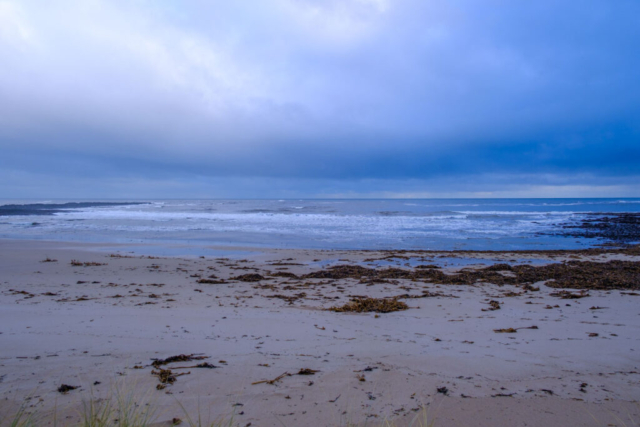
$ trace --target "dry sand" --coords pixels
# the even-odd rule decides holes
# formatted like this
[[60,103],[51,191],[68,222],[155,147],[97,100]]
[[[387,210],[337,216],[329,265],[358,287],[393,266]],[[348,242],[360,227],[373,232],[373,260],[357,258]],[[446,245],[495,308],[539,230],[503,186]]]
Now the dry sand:
[[[192,414],[199,412],[204,419],[233,416],[237,426],[334,426],[349,423],[378,425],[387,418],[406,426],[424,407],[437,426],[584,426],[633,425],[640,422],[640,297],[628,291],[590,291],[589,297],[569,301],[548,295],[556,290],[539,283],[539,292],[524,292],[519,288],[481,284],[470,286],[441,285],[403,280],[369,285],[353,280],[299,280],[269,276],[269,272],[289,272],[299,275],[324,268],[324,261],[354,263],[386,254],[360,251],[253,250],[242,258],[150,258],[119,251],[104,252],[99,245],[0,240],[0,412],[8,414],[26,399],[31,409],[45,415],[56,409],[59,426],[77,419],[83,399],[105,397],[118,385],[145,395],[159,408],[159,421],[167,423],[174,417],[185,418],[181,405]],[[406,293],[418,295],[425,289],[445,296],[404,300],[411,309],[389,313],[340,314],[321,309],[348,302],[351,295],[386,297]],[[158,391],[158,378],[152,375],[152,360],[181,354],[203,355],[209,359],[165,365],[174,372],[191,372]],[[254,272],[267,278],[257,282],[228,281],[230,277]],[[56,390],[62,383],[81,387],[63,395]],[[213,275],[227,283],[205,284],[196,281]],[[495,333],[493,329],[538,327],[513,333]],[[174,369],[205,362],[217,368]],[[274,379],[285,372],[292,374],[273,384],[252,382]],[[527,257],[558,262],[563,259],[542,254]],[[492,253],[489,257],[510,260],[520,255]],[[500,302],[500,310],[488,311],[490,299]],[[595,255],[588,259],[607,261],[612,255]],[[312,375],[295,375],[306,368],[319,371]],[[72,266],[71,260],[101,265]],[[614,255],[618,258],[639,261],[640,257]],[[486,259],[486,254],[465,254]],[[461,268],[445,267],[448,273]]]

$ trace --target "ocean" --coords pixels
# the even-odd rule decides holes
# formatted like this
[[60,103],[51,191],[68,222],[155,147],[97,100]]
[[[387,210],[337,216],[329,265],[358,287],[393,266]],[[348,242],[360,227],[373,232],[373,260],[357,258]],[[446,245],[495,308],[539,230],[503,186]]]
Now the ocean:
[[585,219],[592,219],[611,213],[640,213],[640,199],[617,198],[613,199],[469,199],[297,200],[0,200],[0,238],[129,244],[156,248],[154,252],[166,255],[200,253],[212,246],[283,248],[336,249],[417,249],[440,250],[524,250],[584,248],[606,243],[602,238],[591,238],[566,234],[567,226],[579,227]]

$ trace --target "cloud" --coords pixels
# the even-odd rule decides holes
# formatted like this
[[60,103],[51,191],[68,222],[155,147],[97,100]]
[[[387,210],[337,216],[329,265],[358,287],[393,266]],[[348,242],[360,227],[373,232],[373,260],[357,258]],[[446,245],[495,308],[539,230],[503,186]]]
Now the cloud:
[[62,178],[127,176],[130,181],[185,182],[203,179],[253,182],[256,177],[269,178],[285,189],[287,180],[304,180],[308,195],[325,193],[325,182],[344,182],[336,187],[357,187],[359,195],[376,190],[365,185],[439,179],[452,189],[475,175],[489,190],[499,187],[492,174],[527,177],[522,185],[536,185],[552,175],[559,186],[564,176],[583,176],[585,186],[590,179],[615,179],[625,189],[640,172],[640,90],[637,82],[640,63],[634,43],[640,36],[634,17],[640,12],[640,5],[630,0],[517,3],[496,0],[480,3],[465,1],[452,2],[363,0],[329,1],[295,0],[179,3],[147,0],[124,2],[55,0],[50,2],[0,0],[0,132],[1,166],[26,177],[44,173]]

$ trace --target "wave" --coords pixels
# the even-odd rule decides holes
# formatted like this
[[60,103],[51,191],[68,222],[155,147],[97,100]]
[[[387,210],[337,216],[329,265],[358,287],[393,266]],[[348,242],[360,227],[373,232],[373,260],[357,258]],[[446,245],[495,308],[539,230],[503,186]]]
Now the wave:
[[52,215],[66,211],[100,207],[109,207],[128,206],[149,204],[146,202],[70,202],[68,203],[45,203],[23,204],[12,204],[0,205],[0,216],[17,216],[40,215]]

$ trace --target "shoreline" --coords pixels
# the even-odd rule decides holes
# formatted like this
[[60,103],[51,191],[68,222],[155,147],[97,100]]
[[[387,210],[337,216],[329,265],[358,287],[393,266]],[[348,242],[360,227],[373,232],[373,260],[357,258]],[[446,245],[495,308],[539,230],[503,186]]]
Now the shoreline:
[[[331,272],[331,266],[357,266],[368,270],[393,269],[417,272],[423,270],[407,264],[406,254],[437,261],[437,255],[471,260],[490,253],[498,264],[513,264],[518,255],[533,254],[551,264],[619,261],[640,263],[639,247],[570,251],[359,251],[254,248],[253,254],[236,257],[157,257],[95,251],[100,244],[0,240],[0,379],[0,411],[31,395],[39,398],[32,409],[45,413],[55,408],[71,418],[88,392],[103,398],[109,391],[109,383],[125,380],[141,392],[148,393],[169,413],[161,422],[184,416],[176,402],[195,412],[199,403],[219,416],[233,415],[238,425],[267,426],[281,422],[287,425],[341,425],[339,420],[379,425],[386,417],[400,423],[411,420],[422,403],[438,416],[436,426],[503,424],[516,425],[520,415],[531,425],[607,425],[592,418],[614,420],[612,414],[626,420],[629,414],[639,421],[638,393],[640,337],[637,293],[634,288],[588,289],[589,297],[566,299],[551,294],[564,290],[538,281],[530,285],[538,291],[524,289],[520,284],[445,284],[423,276],[407,277],[311,277],[318,272]],[[152,359],[192,353],[206,356],[215,369],[194,369],[161,390],[155,390],[159,380],[152,374]],[[408,310],[385,313],[337,313],[325,310],[362,297],[387,298],[405,294]],[[488,265],[439,265],[443,275],[480,274]],[[81,389],[58,394],[60,384],[81,385]],[[271,384],[251,384],[279,377],[284,371],[293,375]],[[376,265],[371,256],[389,260],[391,265]],[[314,375],[295,375],[301,369],[318,370]],[[515,328],[515,333],[497,333],[493,330]],[[578,288],[565,288],[574,295]]]

